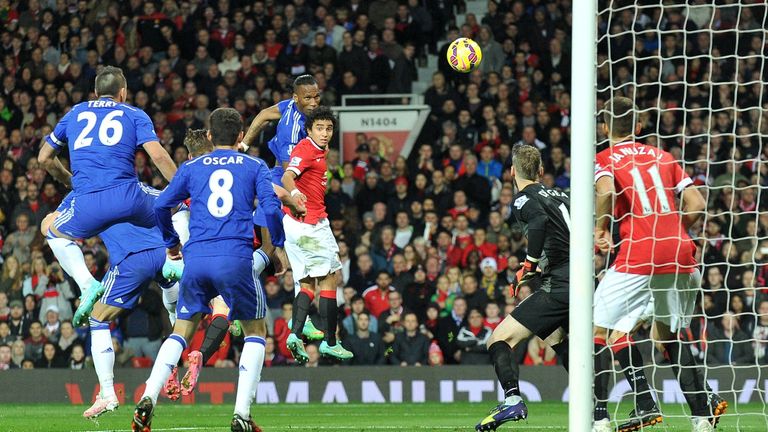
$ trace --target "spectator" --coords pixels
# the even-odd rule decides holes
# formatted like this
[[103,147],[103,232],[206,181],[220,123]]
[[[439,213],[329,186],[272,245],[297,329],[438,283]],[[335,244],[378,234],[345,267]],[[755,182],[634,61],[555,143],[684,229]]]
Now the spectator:
[[51,305],[46,308],[44,315],[45,319],[43,322],[43,334],[48,342],[57,343],[61,332],[61,323],[59,320],[59,308],[55,305]]
[[267,336],[265,340],[265,351],[264,366],[267,367],[283,366],[288,364],[286,357],[276,350],[276,345],[275,340],[272,336]]
[[365,306],[365,302],[362,296],[355,294],[350,301],[350,313],[342,321],[342,325],[347,334],[354,334],[355,330],[354,326],[357,319],[357,315],[363,312],[368,313],[369,331],[373,333],[378,333],[379,324],[378,319],[367,311]]
[[162,322],[160,318],[160,312],[164,310],[160,296],[153,289],[146,289],[141,297],[137,307],[132,310],[126,317],[123,324],[125,338],[124,347],[128,350],[132,351],[135,356],[144,357],[148,357],[154,361],[160,348],[162,341]]
[[393,271],[393,257],[402,251],[395,245],[394,240],[395,237],[393,228],[390,226],[386,226],[382,228],[380,238],[376,248],[374,250],[372,256],[375,270],[380,272],[385,271],[391,274]]
[[21,340],[16,340],[11,346],[11,364],[10,368],[15,369],[22,368],[22,363],[24,362],[26,349],[24,342]]
[[536,336],[529,339],[526,355],[523,364],[531,366],[552,366],[557,364],[557,359],[556,354],[546,342],[538,337]]
[[306,350],[309,360],[306,362],[305,367],[310,368],[314,367],[318,367],[319,365],[320,356],[318,348],[316,344],[309,344],[306,346]]
[[0,321],[0,345],[9,345],[17,339],[15,336],[11,335],[10,327],[6,321]]
[[483,325],[483,315],[478,309],[471,309],[469,313],[465,324],[460,327],[457,337],[457,346],[461,351],[461,363],[473,365],[484,364],[490,364],[490,359],[486,344],[491,335],[492,330]]
[[[355,314],[355,318],[354,329],[344,341],[345,347],[351,351],[354,355],[351,362],[352,365],[381,365],[385,363],[384,345],[379,334],[371,330],[373,317],[363,310]],[[353,317],[351,315],[347,318]]]
[[484,290],[479,290],[477,278],[471,274],[465,274],[462,279],[462,296],[466,301],[468,309],[484,310],[488,302],[490,301],[488,296]]
[[402,319],[406,313],[411,312],[403,307],[402,295],[397,290],[393,290],[388,293],[388,300],[389,308],[380,314],[378,318],[378,333],[386,344],[392,344],[395,339],[396,335],[403,331],[403,324]]
[[405,301],[405,305],[407,309],[415,313],[420,321],[424,320],[426,316],[426,309],[435,291],[435,285],[428,280],[425,268],[418,264],[413,271],[413,281],[408,284],[403,291]]
[[86,360],[85,351],[83,345],[77,344],[72,346],[71,352],[68,363],[69,369],[75,370],[84,369],[86,368]]
[[480,264],[480,268],[482,273],[480,281],[480,289],[484,291],[489,299],[496,301],[503,299],[504,294],[507,284],[500,278],[499,278],[496,259],[492,257],[485,257]]
[[35,295],[41,297],[40,304],[40,321],[44,320],[45,311],[52,305],[57,307],[59,312],[59,319],[62,321],[67,321],[71,319],[73,315],[72,305],[71,302],[75,297],[70,281],[66,279],[63,271],[58,262],[53,262],[46,271],[48,282],[43,288],[43,291],[34,291]]
[[[51,210],[48,205],[41,200],[39,186],[35,183],[31,183],[26,186],[26,198],[16,205],[12,217],[15,221],[22,212],[28,216],[28,223],[34,226],[39,226],[44,216],[52,211]],[[45,107],[44,103],[45,103],[43,98],[43,107]],[[43,126],[36,126],[39,128]]]
[[10,310],[8,297],[5,292],[0,291],[0,322],[4,322],[8,320],[10,315]]
[[50,369],[57,368],[61,368],[66,366],[66,362],[62,359],[58,349],[57,345],[51,342],[46,342],[43,347],[42,353],[42,357],[35,363],[35,368]]
[[43,332],[42,324],[38,321],[34,321],[30,324],[29,331],[29,337],[24,339],[25,347],[25,358],[31,359],[34,363],[42,358],[43,345],[48,341]]
[[4,343],[0,343],[0,371],[7,370],[11,368],[11,347]]
[[373,261],[368,253],[364,253],[358,256],[356,266],[357,268],[350,277],[348,285],[353,287],[361,296],[367,288],[376,283],[377,276],[377,272],[374,271],[373,265]]
[[[757,320],[752,335],[754,340],[753,344],[754,348],[756,363],[763,365],[768,363],[768,300],[762,300],[756,308],[757,314]],[[2,335],[2,331],[0,328],[0,336]],[[0,339],[0,343],[2,343],[2,339]]]
[[383,312],[389,308],[389,293],[392,291],[396,291],[394,287],[391,286],[391,277],[385,269],[377,272],[376,284],[366,289],[362,296],[365,301],[366,309],[374,316],[379,318]]
[[72,324],[69,320],[61,321],[60,329],[60,333],[57,344],[60,352],[64,358],[68,358],[71,353],[71,349],[74,344],[81,344],[83,343],[76,332]]
[[445,357],[447,364],[456,364],[460,363],[462,354],[456,343],[456,337],[463,322],[467,311],[467,302],[461,297],[454,299],[453,307],[450,313],[439,320],[437,338],[441,349]]
[[723,314],[720,323],[721,327],[710,322],[708,331],[708,349],[707,360],[710,364],[731,365],[742,365],[754,362],[754,351],[747,335],[741,331],[738,326],[738,322],[733,314],[730,311]]
[[22,294],[25,296],[32,294],[38,297],[42,296],[48,284],[49,279],[48,278],[46,262],[42,257],[33,259],[30,274],[24,279],[22,287]]
[[31,324],[31,320],[23,316],[23,306],[21,300],[11,300],[10,305],[11,311],[8,323],[10,327],[10,335],[19,339],[26,339],[29,335],[29,329]]
[[7,237],[3,245],[2,251],[3,255],[12,254],[19,262],[24,263],[29,262],[30,254],[30,247],[37,234],[37,230],[30,227],[30,221],[29,216],[25,213],[19,213],[15,219],[15,224],[16,230]]
[[398,334],[395,339],[391,356],[391,360],[392,364],[403,366],[421,366],[427,364],[430,341],[422,334],[418,330],[419,323],[415,313],[406,313],[403,318],[403,323],[404,331]]

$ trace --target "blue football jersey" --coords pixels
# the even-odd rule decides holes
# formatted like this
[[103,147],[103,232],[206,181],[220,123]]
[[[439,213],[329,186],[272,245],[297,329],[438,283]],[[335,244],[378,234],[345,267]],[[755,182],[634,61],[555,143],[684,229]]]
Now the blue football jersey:
[[276,135],[268,142],[268,146],[271,152],[275,155],[278,167],[279,166],[290,161],[290,155],[294,147],[301,139],[306,138],[307,134],[305,128],[305,115],[300,112],[293,99],[287,99],[278,103],[278,107],[281,114],[281,117],[276,129]]
[[144,111],[126,104],[117,102],[109,98],[100,99],[79,103],[59,121],[50,135],[46,137],[47,143],[57,150],[65,146],[69,148],[71,170],[73,171],[72,185],[74,191],[79,194],[103,190],[129,181],[138,182],[134,167],[134,160],[137,147],[151,141],[158,141],[153,125],[149,117]]
[[171,223],[171,209],[184,200],[191,197],[190,212],[190,237],[184,246],[183,254],[193,256],[218,256],[222,255],[252,257],[255,199],[259,199],[259,207],[266,213],[266,222],[274,245],[282,247],[284,239],[281,205],[273,189],[269,168],[264,161],[229,149],[218,149],[213,152],[183,163],[170,183],[155,202],[155,213],[158,225],[161,229],[166,246],[171,247],[180,243]]

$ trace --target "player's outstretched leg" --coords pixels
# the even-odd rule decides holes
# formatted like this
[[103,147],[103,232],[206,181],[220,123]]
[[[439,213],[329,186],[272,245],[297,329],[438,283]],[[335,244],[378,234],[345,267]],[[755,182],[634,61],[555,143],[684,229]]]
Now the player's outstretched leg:
[[92,419],[108,412],[115,411],[119,406],[113,383],[114,377],[113,369],[115,356],[113,348],[111,334],[109,328],[109,322],[105,322],[90,318],[91,350],[95,370],[99,379],[100,387],[100,391],[94,403],[91,407],[84,411],[83,417]]
[[180,383],[181,391],[182,395],[187,396],[193,392],[198,380],[200,372],[204,364],[203,358],[204,358],[203,354],[199,351],[193,351],[189,353],[188,358],[189,364],[188,369]]
[[618,361],[628,381],[632,386],[636,400],[635,409],[629,413],[630,420],[622,424],[617,428],[617,432],[630,432],[663,422],[662,416],[651,395],[651,391],[644,373],[642,357],[638,349],[633,347],[633,342],[628,334],[614,331],[609,342],[610,348]]
[[335,273],[331,273],[319,281],[320,289],[320,316],[325,319],[327,325],[326,332],[323,341],[318,348],[321,355],[333,357],[339,360],[347,360],[352,358],[353,354],[342,346],[336,339],[336,334],[338,322],[338,306],[336,292],[337,279]]
[[202,368],[220,347],[230,327],[227,317],[229,309],[223,299],[216,297],[212,301],[214,315],[205,333],[204,338],[199,351],[193,351],[188,355],[189,365],[188,369],[181,381],[181,391],[182,395],[187,396],[193,392],[199,377]]
[[[132,424],[132,430],[144,432],[151,430],[151,422],[154,410],[160,391],[177,365],[183,351],[187,347],[186,339],[179,334],[173,333],[164,341],[158,353],[149,378],[146,382],[146,386],[140,402],[136,406],[134,413]],[[178,320],[174,330],[181,328],[184,330],[193,329],[197,321],[192,322],[184,320]]]
[[303,331],[304,323],[307,319],[309,308],[314,298],[314,293],[307,283],[307,286],[303,286],[295,298],[293,305],[293,315],[291,325],[291,332],[286,341],[287,347],[296,361],[301,364],[306,363],[309,359],[304,346],[301,336]]
[[242,321],[246,336],[244,340],[243,350],[240,358],[237,390],[234,413],[231,425],[231,431],[240,432],[262,431],[251,419],[250,408],[254,399],[265,357],[265,345],[266,325],[263,319]]
[[594,349],[595,357],[594,361],[595,369],[594,391],[595,395],[595,406],[593,420],[593,432],[613,432],[614,430],[611,424],[607,408],[609,377],[609,373],[611,369],[611,361],[609,352],[606,346],[605,335],[601,334],[596,334],[594,340]]
[[519,386],[519,367],[514,358],[513,349],[519,342],[529,337],[532,333],[511,316],[507,316],[503,322],[497,327],[487,342],[490,356],[498,379],[505,393],[505,400],[489,411],[491,412],[475,426],[475,431],[492,431],[507,422],[525,419],[528,415],[528,410],[521,396]]
[[162,290],[162,298],[164,306],[168,314],[171,326],[175,326],[176,316],[176,306],[178,301],[179,291],[179,283],[177,282],[172,283],[168,282],[163,282],[159,284]]

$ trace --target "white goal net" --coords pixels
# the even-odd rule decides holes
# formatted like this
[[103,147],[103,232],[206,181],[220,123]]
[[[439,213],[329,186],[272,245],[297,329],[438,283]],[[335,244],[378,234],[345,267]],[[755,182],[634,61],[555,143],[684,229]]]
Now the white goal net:
[[[690,327],[679,334],[691,349],[697,362],[703,366],[710,388],[729,402],[728,412],[721,420],[719,430],[768,430],[766,403],[768,399],[768,190],[768,75],[768,7],[765,1],[705,0],[598,1],[597,113],[611,96],[625,96],[635,100],[643,127],[636,140],[669,151],[680,163],[708,202],[706,214],[689,232],[699,248],[697,256],[704,279]],[[673,431],[690,414],[669,363],[653,345],[648,324],[641,327],[634,338],[644,358],[646,375],[664,414],[664,424]],[[634,407],[632,392],[623,374],[611,372],[609,411],[613,422],[622,423]],[[610,264],[610,257],[597,256],[594,275],[599,279]],[[598,127],[598,152],[607,144],[607,138]]]

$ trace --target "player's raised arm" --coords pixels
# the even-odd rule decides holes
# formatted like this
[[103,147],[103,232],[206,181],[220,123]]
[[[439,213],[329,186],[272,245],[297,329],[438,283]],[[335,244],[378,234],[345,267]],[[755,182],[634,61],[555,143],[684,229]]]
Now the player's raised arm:
[[684,228],[689,229],[694,224],[703,216],[706,209],[706,202],[700,191],[695,186],[688,186],[681,192],[681,203],[682,221]]
[[38,156],[38,161],[46,170],[50,174],[58,181],[71,188],[71,181],[72,175],[62,164],[57,155],[63,146],[67,145],[66,127],[70,117],[69,112],[59,121],[53,131],[41,141],[40,150]]
[[288,207],[291,211],[294,216],[298,218],[303,217],[306,213],[306,209],[305,204],[294,199],[288,191],[283,187],[273,183],[273,188],[278,198],[284,206]]
[[157,198],[154,203],[154,210],[156,222],[162,233],[164,242],[169,251],[169,256],[173,259],[180,259],[179,251],[180,243],[179,237],[173,226],[172,215],[178,204],[189,197],[186,179],[185,170],[180,168],[179,175],[175,176],[166,188]]
[[268,108],[261,110],[254,119],[248,129],[242,141],[245,146],[250,146],[258,135],[268,122],[279,120],[281,116],[280,110],[277,104]]
[[256,180],[256,190],[260,208],[264,212],[268,229],[274,246],[282,248],[285,240],[285,235],[282,223],[282,214],[280,202],[273,188],[270,171],[262,161]]

